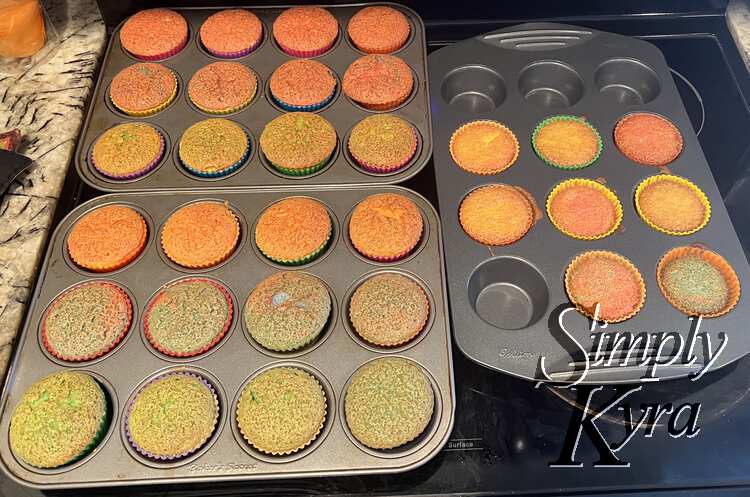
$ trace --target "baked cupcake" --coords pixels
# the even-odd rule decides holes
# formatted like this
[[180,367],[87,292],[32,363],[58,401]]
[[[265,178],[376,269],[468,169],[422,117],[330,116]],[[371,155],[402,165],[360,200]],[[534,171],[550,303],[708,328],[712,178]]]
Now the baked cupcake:
[[11,418],[8,436],[11,449],[15,456],[29,465],[40,468],[54,468],[72,463],[84,457],[94,449],[104,436],[109,425],[110,417],[107,398],[101,386],[89,375],[81,372],[65,371],[52,374],[34,383],[23,395],[16,407]]
[[579,178],[562,181],[551,191],[547,199],[546,206],[547,213],[552,224],[561,232],[571,237],[583,240],[594,240],[603,238],[613,233],[620,224],[622,217],[622,206],[618,198],[609,188],[594,180]]
[[212,55],[221,58],[230,59],[242,57],[252,52],[260,45],[263,35],[263,25],[256,15],[246,9],[228,9],[215,13],[208,17],[201,27],[199,33],[201,45]]
[[338,24],[335,18],[326,9],[315,6],[299,6],[286,9],[273,23],[273,35],[279,47],[287,54],[296,57],[315,57],[324,53],[332,48],[338,36]]
[[169,217],[164,225],[161,235],[161,245],[168,258],[175,263],[183,267],[195,269],[212,267],[227,259],[235,251],[240,235],[240,229],[238,219],[227,204],[209,201],[203,201],[190,204],[180,208]]
[[337,81],[332,71],[325,65],[315,60],[303,59],[296,59],[285,62],[273,71],[269,84],[272,100],[283,109],[289,111],[306,111],[311,112],[326,106],[334,98]]
[[306,112],[292,112],[277,117],[266,125],[260,137],[260,146],[263,154],[273,168],[285,174],[296,176],[302,176],[314,173],[323,168],[329,161],[336,147],[337,142],[336,131],[329,121],[317,114]]
[[108,178],[118,180],[127,180],[139,178],[156,168],[164,154],[165,146],[164,137],[155,127],[144,123],[131,122],[117,125],[107,130],[95,141],[90,153],[90,163],[95,170]]
[[190,173],[201,177],[220,177],[225,176],[239,169],[247,160],[250,153],[250,143],[248,135],[243,128],[234,122],[223,118],[213,118],[197,122],[189,127],[182,136],[179,143],[178,152],[181,165]]
[[489,120],[479,120],[465,124],[453,133],[449,146],[450,153],[455,163],[461,168],[469,172],[482,175],[497,174],[510,167],[517,160],[519,153],[519,144],[513,132],[502,124],[498,122]]
[[506,184],[490,184],[476,189],[469,193],[461,203],[459,211],[459,220],[464,230],[471,238],[480,243],[488,245],[505,245],[513,243],[523,237],[531,228],[535,221],[535,215],[534,208],[524,192],[517,188]]
[[413,339],[424,329],[430,314],[429,300],[421,286],[412,279],[397,273],[382,273],[369,278],[358,287],[352,296],[349,305],[349,318],[356,333],[367,342],[375,345],[387,347],[402,345]]
[[138,117],[144,117],[152,115],[165,109],[173,102],[177,94],[178,87],[177,78],[171,69],[156,63],[138,63],[121,70],[113,79],[109,88],[109,96],[112,103],[117,109],[126,114]]
[[435,399],[431,384],[421,367],[409,360],[394,357],[376,359],[359,368],[353,376],[345,395],[345,414],[346,422],[353,436],[365,446],[375,449],[392,449],[403,445],[417,438],[427,427],[432,417]]
[[366,117],[355,125],[350,134],[347,146],[352,157],[362,169],[375,173],[389,173],[397,171],[405,167],[415,155],[418,143],[415,128],[405,120],[397,116],[389,114],[381,114]]
[[138,59],[147,60],[162,60],[178,53],[184,48],[188,40],[188,25],[183,16],[172,10],[161,8],[155,8],[140,11],[128,18],[120,30],[119,38],[123,49]]
[[349,223],[349,236],[353,246],[361,254],[370,259],[383,262],[393,262],[408,256],[415,248],[421,239],[423,232],[423,219],[419,209],[413,201],[403,195],[391,193],[369,195],[354,208]]
[[405,15],[399,11],[389,6],[370,6],[362,9],[353,16],[349,22],[347,30],[348,35],[354,46],[363,52],[370,54],[387,54],[399,50],[408,40],[411,30],[410,25]]
[[331,297],[325,285],[317,278],[309,274],[298,272],[279,272],[268,277],[255,287],[248,298],[244,311],[244,320],[250,335],[262,346],[272,351],[285,352],[297,350],[313,342],[324,329],[331,312]]
[[723,315],[735,308],[740,296],[740,283],[732,266],[720,255],[710,250],[695,246],[675,247],[662,256],[657,267],[657,283],[665,299],[675,308],[686,315],[709,318]]
[[579,169],[592,165],[598,158],[602,149],[602,141],[598,131],[583,118],[567,115],[549,117],[537,125],[532,136],[532,146],[537,155],[546,163],[552,166],[564,169]]
[[353,101],[367,109],[378,111],[390,110],[402,104],[410,95],[414,86],[414,80],[411,68],[401,59],[395,56],[374,54],[364,56],[354,61],[345,72],[342,85],[344,93]]
[[81,217],[72,228],[66,242],[68,253],[75,264],[84,269],[97,272],[107,272],[116,270],[128,264],[138,257],[145,247],[148,235],[146,223],[139,213],[127,206],[114,204],[97,208]]
[[629,114],[620,119],[614,128],[614,141],[621,153],[631,160],[642,165],[657,166],[664,166],[675,160],[681,152],[683,147],[683,138],[678,128],[669,120],[661,116],[649,113],[641,112]]
[[570,300],[581,313],[591,318],[597,317],[601,321],[609,323],[617,323],[633,317],[641,308],[645,300],[645,286],[641,274],[631,261],[616,253],[605,251],[590,251],[579,254],[568,266],[565,273],[565,289]]
[[216,345],[226,334],[232,322],[233,306],[231,297],[224,286],[212,280],[201,278],[188,278],[171,283],[164,287],[155,295],[146,309],[143,324],[144,334],[153,347],[161,353],[175,357],[191,357],[204,353]]
[[310,444],[320,433],[324,425],[327,412],[327,401],[326,396],[319,382],[310,374],[300,369],[292,367],[276,367],[265,371],[250,380],[241,393],[237,406],[236,418],[241,434],[250,445],[261,452],[274,455],[286,455],[294,453]]
[[127,407],[125,415],[125,432],[127,440],[136,451],[149,459],[165,461],[169,461],[186,457],[202,447],[214,433],[219,417],[219,403],[213,387],[202,377],[190,372],[173,372],[164,374],[150,381],[140,389]]
[[635,193],[635,204],[637,212],[643,221],[651,227],[666,234],[675,235],[688,235],[694,233],[702,228],[708,223],[711,211],[710,202],[702,190],[687,179],[677,176],[665,174],[660,174],[645,179],[638,186]]
[[261,253],[273,261],[286,265],[301,265],[316,259],[328,246],[332,233],[332,222],[328,211],[320,202],[310,198],[302,197],[292,197],[278,201],[263,211],[258,220],[255,229],[255,242]]
[[209,64],[198,70],[191,78],[188,85],[188,94],[192,103],[202,111],[212,114],[228,114],[241,110],[251,103],[256,94],[258,85],[255,73],[249,68],[237,62],[220,61]]
[[132,320],[132,306],[129,296],[118,286],[109,282],[93,281],[78,285],[64,292],[53,301],[43,318],[41,328],[41,336],[44,347],[52,355],[63,360],[73,362],[88,361],[105,355],[121,342],[129,330]]

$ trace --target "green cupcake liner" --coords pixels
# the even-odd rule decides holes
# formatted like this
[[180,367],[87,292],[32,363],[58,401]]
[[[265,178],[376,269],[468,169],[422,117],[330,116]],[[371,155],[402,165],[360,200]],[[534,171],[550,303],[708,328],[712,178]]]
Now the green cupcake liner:
[[[565,170],[575,170],[582,169],[591,165],[599,159],[603,149],[603,142],[599,133],[588,121],[580,117],[572,115],[556,115],[542,120],[534,129],[531,140],[532,147],[536,155],[546,164],[550,166]],[[597,152],[591,160],[582,164],[571,166],[557,164],[549,160],[542,155],[537,148],[536,143],[537,133],[547,124],[558,121],[566,121],[564,120],[575,121],[583,124],[593,131],[597,138],[598,148]]]
[[330,230],[328,236],[322,245],[311,253],[299,259],[280,259],[272,257],[260,249],[261,253],[273,262],[288,266],[297,266],[305,264],[314,260],[326,250],[331,240],[332,233]]
[[99,444],[105,436],[109,428],[111,422],[113,409],[109,398],[105,389],[100,384],[99,386],[103,391],[105,406],[105,413],[99,426],[97,431],[89,444],[84,447],[80,453],[64,465],[72,464],[82,459],[91,453]]
[[312,174],[320,170],[329,163],[330,155],[322,161],[318,163],[308,167],[302,168],[287,168],[276,164],[270,161],[269,162],[273,168],[284,174],[295,176],[304,176]]

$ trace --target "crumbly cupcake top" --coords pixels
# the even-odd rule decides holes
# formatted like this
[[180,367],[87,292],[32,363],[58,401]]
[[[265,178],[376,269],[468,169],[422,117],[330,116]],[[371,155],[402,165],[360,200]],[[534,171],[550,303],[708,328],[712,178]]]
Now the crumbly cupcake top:
[[706,196],[698,187],[683,178],[670,175],[659,175],[647,179],[639,186],[636,192],[636,206],[639,214],[647,223],[660,230],[673,234],[689,234],[695,232],[706,224],[710,215],[710,205]]
[[353,44],[360,50],[367,53],[391,53],[402,47],[407,41],[411,31],[410,25],[405,15],[390,6],[369,6],[358,11],[351,19],[348,25],[347,32]]
[[315,52],[323,50],[332,45],[338,35],[338,23],[332,14],[323,8],[315,6],[299,6],[286,9],[273,23],[273,35],[277,42],[284,48],[302,52]]
[[191,78],[188,85],[188,94],[192,102],[201,109],[208,112],[231,112],[247,105],[255,96],[257,89],[257,78],[254,72],[246,66],[237,62],[219,61],[207,65],[198,70]]
[[565,168],[581,168],[589,165],[597,159],[601,151],[602,145],[601,139],[597,131],[583,119],[573,116],[555,116],[544,121],[535,129],[532,140],[533,147],[542,160],[554,166]]
[[410,93],[414,85],[412,72],[408,65],[401,59],[391,55],[374,54],[364,56],[354,61],[346,70],[342,83],[343,91],[353,100],[366,106],[398,106]]
[[177,79],[173,72],[167,67],[154,63],[137,63],[122,70],[113,78],[109,91],[112,102],[117,108],[127,113],[136,113],[147,112],[163,105],[173,99],[177,91]]
[[221,118],[214,118],[200,121],[192,125],[184,132],[179,144],[179,156],[181,161],[190,168],[206,173],[216,173],[231,167],[241,162],[247,153],[249,146],[248,136],[242,127],[230,120]]
[[512,186],[503,184],[493,184],[480,187],[469,193],[462,201],[459,212],[459,220],[466,233],[475,240],[481,243],[491,245],[504,245],[512,243],[523,237],[532,228],[534,221],[534,208],[522,191]]
[[125,22],[120,31],[120,40],[123,48],[137,57],[144,58],[155,58],[168,55],[180,49],[186,43],[188,35],[188,28],[187,23],[183,16],[172,10],[161,8],[154,8],[140,11],[133,15]]
[[252,48],[261,41],[263,30],[262,23],[254,13],[244,9],[228,9],[213,14],[207,18],[200,28],[200,41],[210,51],[222,54],[236,54]]
[[260,145],[263,153],[271,163],[291,169],[300,169],[316,165],[328,159],[336,147],[336,131],[329,121],[317,114],[306,112],[291,112],[279,116],[266,125],[260,137]]
[[107,130],[96,140],[92,149],[92,160],[97,169],[110,176],[123,176],[139,172],[150,165],[162,155],[164,147],[164,141],[159,131],[149,124],[132,122],[117,125]]
[[460,127],[452,136],[449,145],[451,156],[458,166],[467,171],[478,174],[496,174],[510,167],[518,159],[519,146],[516,138],[512,131],[499,122],[487,120],[481,120],[468,123]]
[[555,187],[549,197],[547,209],[550,219],[557,228],[565,234],[576,238],[587,239],[597,239],[609,235],[618,225],[622,215],[622,207],[614,194],[604,186],[592,180],[578,178],[566,181]]
[[357,250],[369,257],[383,257],[387,258],[404,256],[414,248],[422,237],[423,229],[423,220],[418,207],[411,199],[399,194],[385,193],[370,195],[356,206],[351,216],[349,227],[349,235],[352,243]]
[[10,424],[9,435],[10,446],[15,455],[28,464],[41,468],[54,468],[74,461],[92,449],[107,428],[107,401],[101,386],[90,376],[84,373],[67,371],[52,374],[33,384],[24,394],[15,408]]
[[348,144],[349,150],[356,159],[370,167],[379,168],[386,168],[406,162],[414,155],[417,145],[416,135],[413,127],[406,121],[398,116],[387,114],[380,114],[366,117],[354,126],[351,133]]
[[617,124],[614,131],[614,139],[619,150],[632,161],[645,165],[656,166],[663,166],[675,160],[682,150],[683,144],[683,139],[679,130],[672,122],[665,118],[654,114],[646,113],[635,113],[624,116]]
[[273,71],[269,84],[272,95],[286,105],[297,106],[311,106],[319,104],[332,96],[335,90],[337,81],[330,69],[319,61],[308,59],[295,59],[286,62]]
[[265,210],[260,216],[256,225],[255,234],[256,243],[261,252],[274,259],[294,261],[316,252],[326,245],[331,235],[332,225],[330,216],[327,210],[320,202],[313,199],[302,197],[292,197],[276,202]]
[[690,310],[692,315],[708,315],[716,313],[725,308],[729,302],[729,287],[724,275],[715,264],[696,254],[687,254],[669,261],[661,270],[659,275],[662,288],[669,297],[673,301],[683,309]]
[[432,416],[434,405],[434,394],[430,382],[420,367],[408,360],[399,358],[381,358],[370,362],[360,368],[353,376],[345,397],[345,411],[346,421],[353,436],[366,446],[376,449],[386,449],[398,447],[416,438],[425,430]]

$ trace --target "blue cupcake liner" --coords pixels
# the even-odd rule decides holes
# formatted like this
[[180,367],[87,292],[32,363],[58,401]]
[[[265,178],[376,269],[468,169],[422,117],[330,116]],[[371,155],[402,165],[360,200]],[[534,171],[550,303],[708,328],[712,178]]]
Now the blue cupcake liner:
[[191,174],[203,178],[216,178],[228,175],[239,169],[248,159],[252,150],[252,142],[249,136],[245,132],[248,142],[248,144],[244,153],[240,160],[222,170],[210,172],[198,170],[191,167],[186,164],[179,155],[179,143],[178,146],[178,152],[177,154],[180,165]]
[[282,101],[270,92],[272,100],[275,103],[284,110],[292,112],[313,112],[322,108],[329,104],[333,99],[335,97],[338,83],[337,83],[330,95],[325,99],[319,103],[311,105],[300,106],[288,104]]

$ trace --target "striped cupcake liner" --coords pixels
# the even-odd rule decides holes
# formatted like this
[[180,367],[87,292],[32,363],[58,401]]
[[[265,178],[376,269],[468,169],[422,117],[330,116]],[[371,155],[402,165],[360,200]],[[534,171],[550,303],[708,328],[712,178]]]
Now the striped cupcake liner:
[[160,140],[160,148],[155,158],[144,167],[131,173],[120,175],[110,173],[96,164],[93,157],[93,145],[91,148],[89,155],[89,161],[92,167],[100,174],[110,179],[117,180],[128,180],[140,178],[155,169],[159,164],[164,156],[166,146],[164,137],[161,132],[157,128],[153,127],[158,133]]
[[284,174],[292,176],[306,176],[314,173],[319,171],[329,163],[331,156],[330,154],[326,159],[312,166],[301,168],[289,168],[278,165],[270,161],[268,161],[271,166],[278,171]]
[[272,101],[284,110],[291,112],[314,112],[328,105],[333,99],[336,93],[337,86],[334,86],[332,93],[319,103],[308,105],[296,105],[288,104],[271,93]]
[[184,161],[179,155],[179,146],[178,149],[178,157],[180,165],[191,174],[204,178],[217,178],[226,176],[236,171],[246,163],[252,151],[251,146],[252,148],[250,137],[246,134],[248,144],[245,151],[239,161],[238,161],[223,169],[215,171],[208,171],[199,169],[188,165]]
[[[554,227],[563,234],[576,239],[590,241],[601,239],[610,235],[618,229],[621,223],[623,215],[622,205],[615,193],[607,187],[596,181],[582,178],[573,178],[562,182],[555,186],[548,196],[546,203],[546,209],[547,215]],[[566,229],[560,225],[552,214],[551,207],[554,200],[563,190],[574,186],[581,186],[595,190],[603,194],[611,203],[615,211],[615,220],[607,231],[595,235],[584,235]]]
[[171,57],[177,54],[183,50],[186,46],[189,40],[189,32],[176,48],[156,55],[143,55],[132,52],[126,50],[128,53],[137,59],[144,61],[160,61]]
[[287,46],[280,42],[275,38],[277,44],[280,49],[285,53],[293,57],[302,58],[311,58],[316,57],[325,53],[331,50],[334,46],[338,39],[338,35],[333,41],[322,49],[312,50],[304,51],[306,50],[297,50]]
[[170,68],[169,70],[174,80],[174,89],[173,91],[166,101],[152,108],[140,111],[129,110],[117,104],[109,93],[109,100],[113,107],[127,115],[135,117],[148,117],[164,110],[172,104],[176,98],[179,88],[179,84],[176,76]]
[[[568,170],[575,170],[585,168],[595,163],[601,155],[603,148],[603,142],[599,133],[593,126],[584,119],[580,117],[571,115],[556,115],[543,120],[536,126],[532,134],[532,147],[536,155],[546,164],[559,169]],[[583,124],[587,127],[595,134],[597,141],[597,151],[593,158],[581,164],[569,165],[563,165],[555,163],[544,156],[537,147],[536,139],[541,129],[546,125],[558,121],[573,121]]]
[[386,174],[395,172],[404,168],[410,163],[416,154],[419,143],[419,138],[414,128],[412,126],[412,131],[414,138],[414,145],[410,153],[402,160],[396,164],[386,166],[369,163],[365,160],[358,157],[351,148],[350,144],[347,142],[347,148],[351,156],[355,161],[359,167],[368,172],[378,174]]

